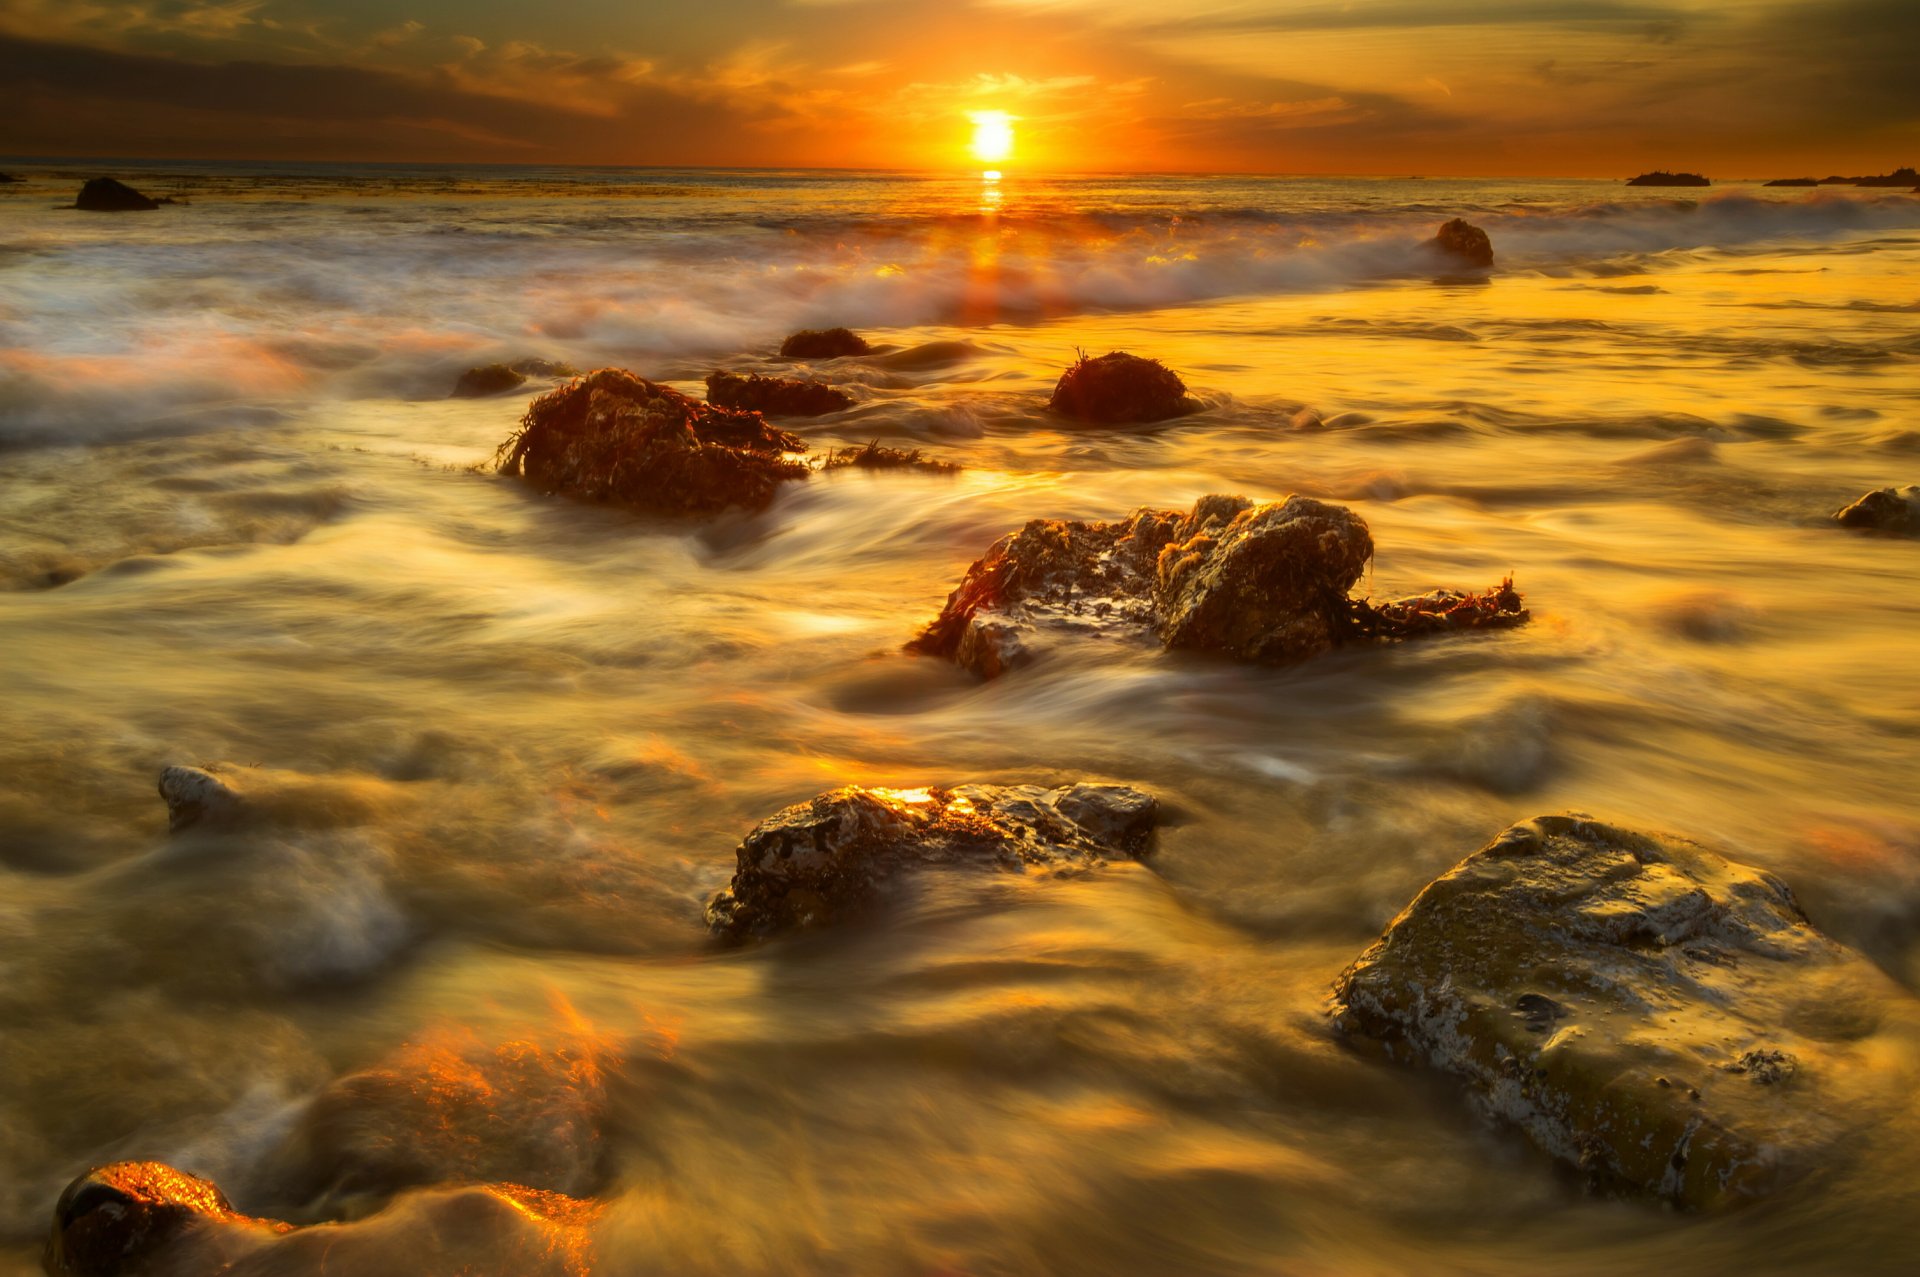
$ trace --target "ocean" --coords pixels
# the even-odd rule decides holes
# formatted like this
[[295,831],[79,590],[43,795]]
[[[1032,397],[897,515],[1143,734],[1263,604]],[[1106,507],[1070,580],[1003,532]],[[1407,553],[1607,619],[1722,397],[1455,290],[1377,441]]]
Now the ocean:
[[[214,1177],[239,1208],[307,1224],[388,1204],[312,1146],[314,1099],[349,1074],[385,1079],[356,1121],[423,1111],[442,1123],[412,1192],[372,1219],[394,1272],[439,1273],[440,1187],[511,1178],[601,1203],[567,1244],[493,1256],[499,1274],[1471,1274],[1903,1272],[1920,1203],[1920,1111],[1871,1111],[1820,1169],[1758,1208],[1695,1215],[1588,1194],[1522,1137],[1479,1120],[1447,1080],[1359,1054],[1328,1029],[1328,987],[1424,885],[1516,820],[1567,810],[1699,840],[1787,881],[1813,921],[1886,977],[1862,996],[1886,1078],[1920,1080],[1919,542],[1843,532],[1828,517],[1859,494],[1920,475],[1920,195],[1846,188],[1650,190],[1597,181],[997,175],[21,161],[0,193],[0,1104],[0,1273],[35,1272],[55,1197],[88,1164],[146,1156]],[[1107,519],[1213,494],[1320,497],[1364,515],[1377,548],[1363,591],[1386,597],[1515,577],[1532,623],[1269,668],[1127,644],[1079,644],[989,683],[901,649],[992,541],[1035,517]],[[695,394],[712,369],[791,373],[781,337],[828,324],[858,328],[877,353],[811,367],[855,396],[850,410],[789,425],[818,453],[877,440],[958,462],[958,474],[830,472],[787,486],[768,510],[679,523],[536,494],[488,465],[535,392],[450,399],[462,369],[522,357],[626,368]],[[869,923],[738,948],[711,939],[701,913],[756,821],[832,787],[1120,781],[1158,794],[1167,814],[1150,856],[1077,877],[929,872]],[[169,837],[154,777],[167,764],[226,764],[298,792],[281,824],[236,849]],[[1077,351],[1162,358],[1205,409],[1152,427],[1077,426],[1044,406]],[[1490,278],[1438,276],[1420,243],[1456,215],[1488,231],[1499,263]],[[59,207],[101,172],[182,203],[113,217]]]

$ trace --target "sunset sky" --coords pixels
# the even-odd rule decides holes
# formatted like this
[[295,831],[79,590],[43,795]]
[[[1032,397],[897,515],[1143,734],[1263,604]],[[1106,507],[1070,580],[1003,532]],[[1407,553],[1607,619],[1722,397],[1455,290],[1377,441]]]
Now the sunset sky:
[[0,154],[167,157],[939,168],[969,164],[970,113],[1002,110],[1016,119],[1013,166],[1039,170],[1624,175],[1651,167],[1699,169],[1722,177],[1877,172],[1920,160],[1920,3],[1910,0],[1192,0],[584,0],[541,4],[515,0],[0,0]]

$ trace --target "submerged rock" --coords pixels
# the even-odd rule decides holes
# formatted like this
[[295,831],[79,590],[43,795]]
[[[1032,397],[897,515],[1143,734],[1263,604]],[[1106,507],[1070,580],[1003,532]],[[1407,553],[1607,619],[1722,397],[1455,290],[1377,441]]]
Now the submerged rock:
[[171,765],[161,769],[157,791],[168,807],[170,833],[176,833],[205,821],[210,824],[230,820],[244,810],[246,802],[233,776],[225,772],[218,774],[208,769],[181,765]]
[[1517,625],[1530,617],[1510,581],[1480,596],[1443,591],[1380,605],[1348,597],[1374,551],[1366,522],[1346,508],[1295,495],[1280,503],[1255,504],[1242,497],[1201,498],[1190,512],[1142,509],[1120,521],[1097,523],[1037,519],[994,544],[970,569],[937,618],[907,645],[908,650],[946,657],[985,677],[994,677],[1036,655],[1039,638],[1070,633],[1152,636],[1168,647],[1209,651],[1279,664],[1314,657],[1342,644],[1401,638],[1452,630]]
[[125,1161],[97,1167],[76,1178],[59,1199],[43,1255],[43,1268],[55,1277],[121,1277],[220,1273],[232,1277],[320,1277],[328,1273],[370,1277],[448,1277],[479,1272],[511,1272],[525,1277],[575,1277],[592,1269],[591,1244],[585,1230],[603,1210],[598,1203],[505,1183],[420,1192],[392,1210],[364,1220],[301,1226],[237,1212],[214,1182],[155,1161]]
[[615,502],[643,512],[678,515],[713,513],[731,507],[761,509],[770,503],[780,481],[805,478],[809,468],[787,454],[806,450],[800,438],[769,425],[759,414],[715,407],[621,369],[602,369],[540,397],[530,405],[518,430],[499,446],[494,458],[500,473],[521,477],[542,491],[594,501]]
[[792,378],[766,377],[755,374],[745,376],[716,370],[706,380],[708,402],[720,406],[777,415],[816,416],[843,410],[852,406],[853,398],[845,392],[818,381]]
[[844,327],[836,327],[824,330],[803,330],[793,333],[784,340],[779,352],[782,357],[794,359],[826,359],[869,354],[872,346],[861,336]]
[[1443,224],[1429,245],[1444,256],[1477,268],[1492,268],[1495,259],[1489,236],[1484,230],[1459,218],[1455,218]]
[[956,463],[924,455],[919,449],[901,449],[881,445],[877,440],[858,448],[831,450],[821,468],[828,470],[847,468],[876,469],[912,469],[935,473],[955,474],[963,468]]
[[716,932],[740,938],[840,920],[871,909],[887,883],[903,870],[930,865],[968,865],[1013,871],[1076,872],[1096,866],[1109,858],[1134,858],[1145,849],[1156,818],[1156,799],[1142,791],[1118,785],[1078,784],[1052,789],[1035,786],[965,785],[950,789],[894,790],[848,786],[787,808],[759,824],[740,844],[732,883],[709,903],[706,920]]
[[525,384],[527,376],[503,363],[495,363],[467,369],[457,380],[450,397],[461,398],[485,397],[510,392]]
[[1083,354],[1059,379],[1048,405],[1051,410],[1082,420],[1105,423],[1140,423],[1164,420],[1198,411],[1202,406],[1188,396],[1182,378],[1158,361],[1116,351],[1094,359]]
[[1900,487],[1890,487],[1869,492],[1832,515],[1834,521],[1845,527],[1872,530],[1903,535],[1920,535],[1920,484]]
[[155,200],[127,185],[111,178],[97,178],[86,181],[77,197],[73,208],[85,211],[150,211],[159,208],[163,201]]
[[1873,1038],[1890,986],[1876,968],[1813,929],[1782,882],[1685,841],[1642,836],[1577,816],[1555,816],[1512,827],[1426,888],[1335,983],[1333,1018],[1339,1031],[1396,1059],[1455,1075],[1483,1111],[1520,1127],[1541,1149],[1587,1173],[1596,1188],[1653,1195],[1691,1209],[1763,1195],[1807,1168],[1854,1123],[1867,1121],[1887,1067]]

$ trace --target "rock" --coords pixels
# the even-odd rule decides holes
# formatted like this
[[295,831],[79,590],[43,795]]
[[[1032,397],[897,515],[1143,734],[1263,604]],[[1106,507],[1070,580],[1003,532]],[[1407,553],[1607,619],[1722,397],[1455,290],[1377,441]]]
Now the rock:
[[783,810],[754,828],[739,845],[733,883],[710,901],[706,918],[714,931],[737,938],[844,920],[871,909],[890,881],[903,870],[932,865],[975,866],[1009,871],[1080,872],[1111,858],[1134,858],[1144,851],[1156,819],[1156,799],[1139,790],[1117,785],[1076,784],[1058,788],[975,784],[948,789],[892,790],[848,786]]
[[111,212],[124,211],[150,211],[159,208],[161,202],[150,198],[131,187],[111,178],[97,178],[86,181],[77,197],[74,207],[79,210]]
[[1820,180],[1809,177],[1804,178],[1782,179],[1771,180],[1763,184],[1767,187],[1816,187],[1822,184]]
[[794,359],[826,359],[869,354],[872,348],[864,338],[843,326],[824,330],[804,330],[793,333],[784,340],[779,352],[782,357]]
[[26,179],[18,176],[4,173],[0,173],[0,185],[18,183],[23,183]]
[[1654,171],[1637,176],[1625,183],[1629,186],[1640,187],[1706,187],[1711,185],[1711,181],[1702,175],[1691,173],[1674,173],[1663,171]]
[[602,369],[541,396],[530,405],[518,430],[500,445],[494,458],[500,473],[521,477],[542,491],[595,501],[616,502],[643,512],[677,515],[714,513],[732,506],[758,510],[770,504],[779,482],[807,477],[808,467],[785,454],[806,450],[800,438],[771,426],[758,414],[714,407],[620,369]]
[[462,398],[485,397],[509,392],[520,388],[527,380],[527,376],[502,362],[470,368],[462,373],[449,397]]
[[1443,591],[1377,606],[1347,597],[1373,552],[1367,524],[1349,509],[1299,496],[1258,506],[1240,497],[1209,496],[1188,512],[1142,509],[1122,520],[1102,524],[1038,519],[997,542],[971,567],[937,618],[907,645],[908,650],[945,657],[984,677],[994,677],[1038,655],[1043,637],[1076,634],[1156,639],[1168,647],[1210,651],[1273,664],[1307,659],[1341,645],[1523,623],[1529,616],[1511,582],[1479,596]]
[[1903,167],[1885,175],[1858,177],[1852,180],[1852,184],[1863,187],[1911,188],[1920,183],[1920,173],[1911,167]]
[[1428,886],[1335,983],[1332,1010],[1338,1031],[1397,1060],[1452,1074],[1485,1113],[1518,1126],[1544,1151],[1585,1171],[1595,1188],[1656,1196],[1684,1208],[1704,1208],[1762,1195],[1791,1180],[1890,1097],[1875,1091],[1896,1076],[1875,1036],[1892,987],[1869,962],[1815,931],[1781,881],[1685,841],[1634,834],[1577,816],[1554,816],[1515,826]]
[[538,377],[556,379],[569,379],[580,375],[579,369],[564,361],[556,361],[539,358],[523,358],[506,365],[511,370],[529,377]]
[[1476,268],[1491,268],[1495,263],[1490,239],[1484,230],[1459,218],[1455,218],[1443,224],[1429,245],[1444,256]]
[[219,1273],[235,1277],[320,1277],[329,1273],[369,1277],[455,1277],[460,1274],[512,1272],[520,1277],[573,1277],[593,1269],[592,1243],[587,1231],[604,1209],[597,1203],[511,1184],[458,1187],[418,1193],[388,1211],[366,1219],[304,1227],[237,1212],[214,1183],[159,1162],[128,1162],[100,1166],[78,1177],[60,1197],[43,1256],[44,1270],[55,1277],[122,1277]]
[[934,473],[953,474],[963,469],[959,464],[923,455],[919,449],[899,449],[881,445],[875,440],[860,448],[830,450],[821,468],[828,470],[847,468],[878,469],[913,469]]
[[1831,516],[1834,521],[1845,527],[1878,531],[1901,535],[1920,535],[1920,485],[1908,485],[1897,488],[1890,487],[1869,492]]
[[244,810],[246,802],[231,773],[215,774],[212,770],[182,765],[170,765],[161,770],[157,790],[169,809],[169,833],[176,833],[204,821],[210,825],[231,820]]
[[708,402],[720,406],[777,415],[816,416],[843,410],[853,405],[853,397],[820,381],[752,375],[743,376],[716,370],[706,380]]
[[1051,410],[1081,420],[1105,423],[1130,423],[1159,421],[1200,411],[1201,405],[1187,396],[1186,387],[1180,377],[1158,361],[1117,351],[1094,359],[1083,355],[1061,375],[1048,405]]

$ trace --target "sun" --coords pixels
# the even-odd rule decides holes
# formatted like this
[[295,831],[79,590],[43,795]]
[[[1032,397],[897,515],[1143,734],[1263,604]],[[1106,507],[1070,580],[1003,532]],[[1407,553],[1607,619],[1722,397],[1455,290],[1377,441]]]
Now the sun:
[[970,150],[974,157],[984,163],[993,164],[1005,161],[1012,153],[1014,142],[1013,117],[1003,111],[979,111],[969,114],[974,127]]

